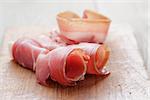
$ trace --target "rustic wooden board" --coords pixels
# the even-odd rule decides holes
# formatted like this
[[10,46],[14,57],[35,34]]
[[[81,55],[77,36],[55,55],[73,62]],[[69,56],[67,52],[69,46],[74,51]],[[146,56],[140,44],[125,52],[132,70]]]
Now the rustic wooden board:
[[43,86],[37,83],[36,82],[35,74],[31,71],[23,68],[11,61],[8,48],[8,43],[11,41],[23,36],[35,36],[42,33],[46,33],[50,30],[47,28],[39,27],[20,27],[14,28],[16,27],[10,28],[5,31],[5,37],[3,45],[1,49],[0,56],[0,100],[49,100],[47,99],[56,100],[134,100],[132,99],[147,100],[150,96],[150,82],[148,79],[147,74],[145,70],[143,65],[143,61],[139,53],[135,39],[130,28],[124,27],[112,26],[106,43],[110,46],[111,50],[111,54],[110,59],[107,65],[112,74],[104,79],[99,77],[88,75],[84,81],[79,82],[77,86],[71,87],[63,87],[56,83],[50,81],[50,86],[48,87]]

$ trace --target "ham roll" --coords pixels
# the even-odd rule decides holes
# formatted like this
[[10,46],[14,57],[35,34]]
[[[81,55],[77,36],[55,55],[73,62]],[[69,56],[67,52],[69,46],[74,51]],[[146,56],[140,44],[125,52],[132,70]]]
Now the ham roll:
[[12,55],[15,61],[22,66],[29,69],[34,70],[35,70],[35,63],[38,56],[38,55],[42,53],[45,54],[49,52],[50,51],[44,48],[41,48],[41,45],[36,41],[32,39],[26,38],[22,38],[18,40],[13,44],[12,49]]
[[84,79],[84,75],[86,74],[86,64],[89,59],[89,56],[86,54],[85,54],[83,50],[75,48],[69,47],[61,47],[53,50],[47,54],[41,54],[38,58],[36,64],[36,74],[38,82],[42,84],[47,85],[46,81],[49,77],[50,78],[55,81],[61,84],[62,85],[66,85],[68,86],[75,85],[77,81]]
[[75,45],[85,51],[90,57],[90,58],[87,64],[87,73],[90,74],[102,75],[106,75],[110,74],[110,72],[106,70],[105,65],[107,63],[109,56],[110,51],[108,47],[106,45],[102,44],[103,45],[92,43],[80,43],[79,45]]
[[108,31],[111,20],[105,16],[96,12],[88,10],[85,10],[83,13],[83,17],[81,18],[76,14],[72,12],[68,11],[63,12],[58,14],[57,16],[57,20],[61,35],[60,33],[61,38],[66,42],[66,43],[71,44],[82,42],[86,42],[103,43],[105,41]]

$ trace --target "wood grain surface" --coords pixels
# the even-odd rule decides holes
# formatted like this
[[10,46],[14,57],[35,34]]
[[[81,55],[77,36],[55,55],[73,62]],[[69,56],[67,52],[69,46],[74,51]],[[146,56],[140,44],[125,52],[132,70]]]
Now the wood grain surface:
[[49,28],[37,27],[13,27],[6,30],[5,35],[3,46],[0,51],[0,100],[150,100],[150,82],[148,79],[146,71],[143,65],[143,61],[139,53],[135,39],[132,33],[132,30],[128,27],[112,26],[110,30],[109,35],[106,42],[111,49],[111,54],[110,59],[107,65],[111,72],[110,76],[105,78],[101,78],[97,76],[87,75],[85,80],[80,82],[76,86],[72,87],[63,87],[56,83],[50,81],[50,86],[48,87],[43,86],[37,83],[34,72],[21,67],[12,61],[9,52],[8,45],[10,41],[14,41],[20,37],[25,36],[36,36],[40,34],[45,33],[44,34],[49,32]]

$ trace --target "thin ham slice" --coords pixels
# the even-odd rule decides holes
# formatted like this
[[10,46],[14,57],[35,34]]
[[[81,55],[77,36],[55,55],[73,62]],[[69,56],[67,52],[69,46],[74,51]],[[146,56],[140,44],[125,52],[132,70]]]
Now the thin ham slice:
[[42,53],[45,54],[49,52],[50,51],[44,48],[41,48],[40,44],[36,41],[32,39],[26,38],[22,38],[18,40],[13,44],[12,49],[12,55],[15,61],[24,67],[30,69],[35,70],[35,63],[38,56],[38,55]]
[[[82,42],[86,42],[103,43],[105,41],[108,31],[110,23],[111,22],[110,19],[103,15],[93,11],[87,10],[85,10],[83,14],[83,18],[81,18],[76,14],[72,12],[68,11],[60,13],[57,16],[57,20],[59,27],[61,35],[61,37],[66,43],[70,44]],[[73,43],[69,41],[68,40],[74,41],[73,42]]]
[[86,63],[89,59],[89,56],[85,54],[83,50],[75,48],[69,47],[61,47],[56,49],[55,49],[50,52],[47,54],[46,55],[42,54],[38,57],[36,64],[36,74],[38,82],[42,84],[47,85],[46,81],[49,77],[53,80],[63,85],[68,85],[66,86],[75,85],[76,83],[76,82],[83,79],[85,74],[86,74]]

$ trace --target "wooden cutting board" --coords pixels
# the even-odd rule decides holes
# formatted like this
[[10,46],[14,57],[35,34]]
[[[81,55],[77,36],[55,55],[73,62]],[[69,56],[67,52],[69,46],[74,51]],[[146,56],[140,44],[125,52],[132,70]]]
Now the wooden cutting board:
[[143,60],[142,60],[137,47],[136,41],[134,37],[130,28],[117,26],[112,26],[109,33],[106,43],[108,44],[111,49],[111,54],[110,59],[107,65],[111,73],[109,77],[103,78],[96,76],[87,75],[85,80],[80,82],[76,86],[72,87],[63,87],[56,83],[50,81],[50,86],[48,87],[43,86],[37,83],[34,72],[27,69],[21,67],[15,63],[11,60],[9,52],[8,45],[10,41],[14,41],[18,38],[24,36],[36,36],[40,34],[49,32],[49,28],[37,27],[16,27],[8,28],[5,32],[5,36],[3,44],[3,47],[1,47],[0,56],[0,100],[57,100],[130,100],[137,99],[142,100],[150,98],[150,82],[147,77],[146,71],[143,65]]

